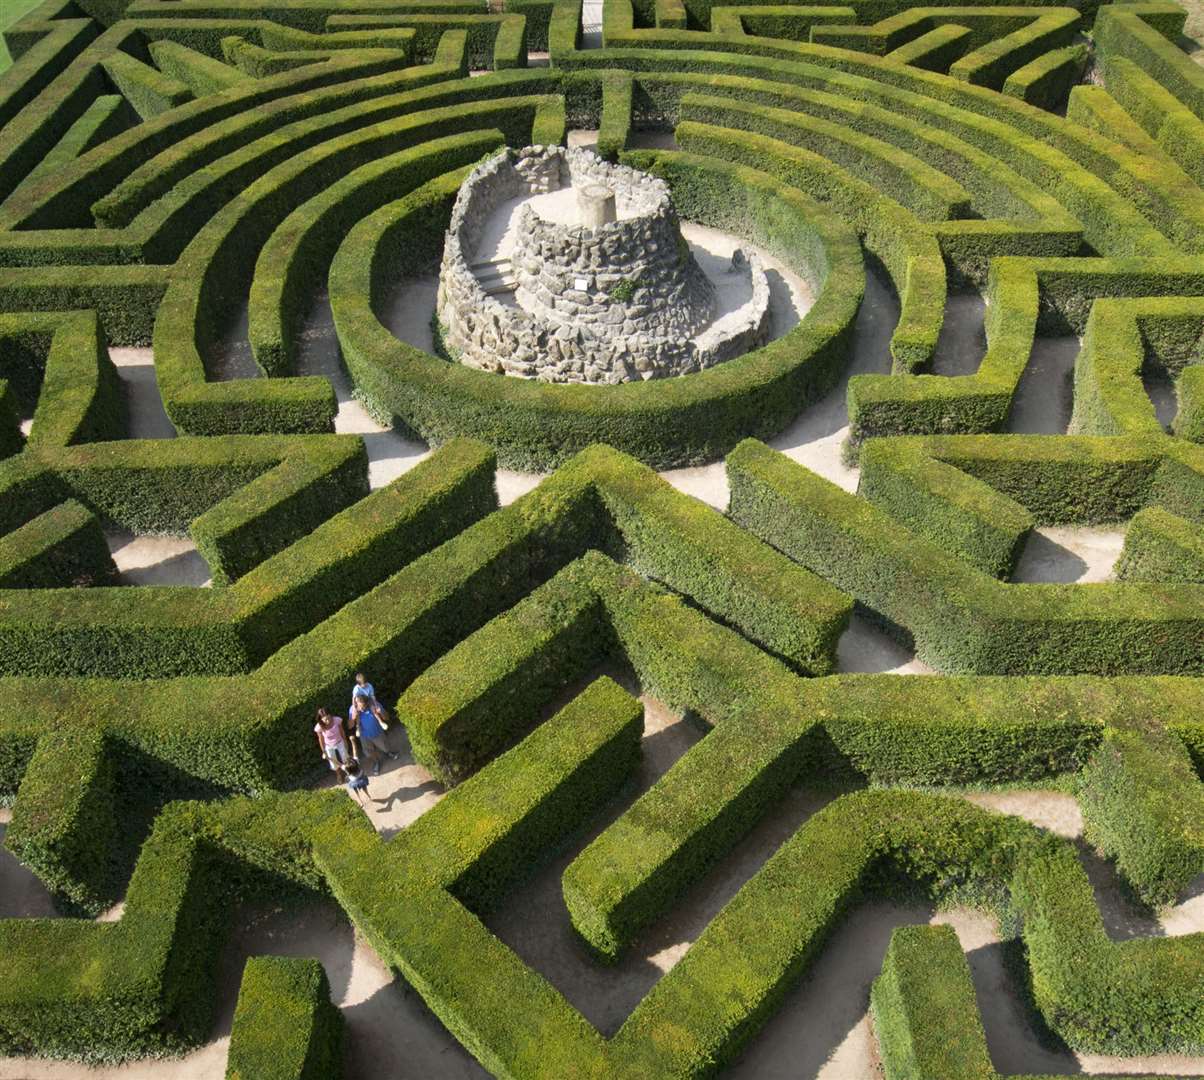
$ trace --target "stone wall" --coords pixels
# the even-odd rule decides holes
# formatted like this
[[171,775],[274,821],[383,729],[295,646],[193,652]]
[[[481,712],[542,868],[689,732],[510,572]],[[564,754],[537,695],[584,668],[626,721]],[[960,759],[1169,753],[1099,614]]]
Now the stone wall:
[[[739,354],[764,342],[768,324],[768,286],[755,259],[733,270],[752,276],[754,301],[748,318],[706,332],[715,317],[714,287],[695,263],[683,238],[667,185],[657,178],[605,162],[587,150],[531,146],[523,151],[507,150],[479,165],[466,180],[452,214],[441,269],[438,310],[446,345],[458,361],[481,369],[549,381],[613,383],[690,373]],[[619,219],[592,229],[542,220],[530,206],[522,208],[518,241],[512,257],[517,307],[487,294],[471,268],[484,224],[513,198],[591,183],[603,184],[615,193]]]

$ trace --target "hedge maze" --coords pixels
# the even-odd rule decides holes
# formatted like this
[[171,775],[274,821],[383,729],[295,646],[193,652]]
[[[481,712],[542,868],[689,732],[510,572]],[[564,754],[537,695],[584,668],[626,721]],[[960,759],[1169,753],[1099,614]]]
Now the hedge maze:
[[[869,900],[910,899],[987,913],[1009,951],[1010,990],[1037,1038],[1071,1054],[1169,1058],[1180,1074],[1204,1074],[1204,929],[1120,939],[1106,925],[1080,847],[1107,860],[1128,903],[1155,914],[1197,906],[1204,866],[1204,77],[1178,5],[1157,0],[907,6],[898,0],[814,4],[688,0],[206,0],[44,0],[3,30],[13,64],[0,75],[0,803],[11,806],[3,846],[42,881],[61,916],[0,918],[0,1054],[96,1063],[185,1054],[213,1040],[222,951],[248,904],[335,903],[396,979],[491,1075],[521,1079],[696,1077],[723,1072],[807,978],[848,916]],[[797,280],[810,306],[760,349],[691,375],[602,386],[546,383],[476,370],[403,338],[388,314],[400,284],[432,278],[461,182],[499,148],[573,141],[666,180],[681,219],[735,236]],[[553,855],[571,852],[559,891],[583,963],[621,965],[800,788],[837,793],[766,857],[614,1032],[602,1031],[486,924]],[[969,961],[949,925],[897,927],[865,1003],[886,1080],[990,1080],[998,1072]],[[317,959],[254,955],[242,971],[225,1075],[240,1080],[341,1077],[357,1037]],[[314,772],[313,711],[344,701],[356,671],[370,672],[441,799],[392,835]],[[1025,551],[1043,531],[1092,528],[1125,535],[1106,581],[1036,582],[1020,574]],[[347,395],[306,361],[315,315],[325,318],[355,400],[378,425],[430,453],[393,480],[371,483],[369,441],[346,423]],[[213,586],[130,585],[111,552],[116,532],[190,538]],[[963,798],[966,788],[1072,794],[1083,820],[1083,845]],[[790,432],[835,393],[845,401],[844,486],[820,474]],[[700,736],[665,772],[637,791],[649,700],[681,714]],[[1075,338],[1073,368],[1037,390],[1072,401],[1056,430],[1034,430],[1021,411],[1042,348]],[[840,644],[854,625],[870,626],[933,670],[925,676],[851,671]],[[140,438],[138,398],[115,360],[149,346],[156,391],[177,438]],[[956,297],[982,297],[982,357],[948,366]],[[890,329],[872,358],[863,317],[883,295]],[[720,510],[673,485],[702,474],[725,491]],[[498,495],[513,472],[542,474],[517,499]],[[401,1059],[345,1075],[411,1076]],[[246,352],[245,371],[224,361],[232,339]]]

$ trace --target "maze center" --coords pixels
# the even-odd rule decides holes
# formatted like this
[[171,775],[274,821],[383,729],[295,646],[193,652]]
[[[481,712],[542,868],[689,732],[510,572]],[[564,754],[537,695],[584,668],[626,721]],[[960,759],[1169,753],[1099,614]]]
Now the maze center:
[[1204,1077],[1204,71],[1200,11],[1157,0],[935,4],[864,0],[838,5],[660,0],[21,0],[0,14],[0,598],[0,1080],[183,1080],[801,1078],[820,1080],[1043,1080],[1066,1075]]
[[514,154],[507,151],[472,172],[459,191],[443,253],[438,299],[441,340],[457,361],[477,368],[552,382],[618,383],[690,374],[765,344],[770,338],[771,302],[769,285],[759,257],[736,248],[725,266],[704,271],[679,225],[667,184],[637,170],[609,164],[584,148],[528,147]]

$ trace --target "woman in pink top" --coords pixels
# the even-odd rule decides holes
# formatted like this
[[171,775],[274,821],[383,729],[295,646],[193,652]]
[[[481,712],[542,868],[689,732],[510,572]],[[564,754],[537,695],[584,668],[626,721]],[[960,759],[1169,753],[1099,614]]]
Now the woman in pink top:
[[330,714],[325,707],[318,707],[317,716],[314,728],[322,758],[327,761],[332,771],[342,773],[342,768],[352,757],[345,734],[342,717]]

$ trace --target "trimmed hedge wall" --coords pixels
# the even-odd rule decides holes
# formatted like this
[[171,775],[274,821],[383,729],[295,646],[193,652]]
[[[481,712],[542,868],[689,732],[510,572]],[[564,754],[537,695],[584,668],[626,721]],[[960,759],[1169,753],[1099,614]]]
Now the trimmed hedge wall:
[[[1006,674],[1144,673],[1199,674],[1204,670],[1204,595],[1195,586],[1123,583],[1082,586],[1001,584],[917,535],[866,501],[858,499],[764,445],[748,440],[727,457],[732,517],[747,529],[853,595],[892,626],[904,628],[914,640],[917,655],[943,670]],[[1097,457],[1104,472],[1113,472],[1107,439],[1097,444],[1079,443],[1084,458]],[[1054,459],[1048,471],[1066,485],[1071,476]],[[1013,451],[1025,445],[1025,436],[1007,440]],[[957,439],[936,443],[951,450],[956,461]],[[1115,505],[1114,516],[1125,516],[1121,505]],[[1042,449],[1039,438],[1026,440]]]
[[[1021,921],[1036,1002],[1045,1019],[1078,1048],[1124,1053],[1198,1044],[1204,1019],[1195,989],[1202,972],[1198,949],[1188,937],[1110,942],[1074,847],[1021,821],[991,814],[960,800],[913,792],[865,792],[840,798],[813,816],[728,903],[669,974],[657,982],[614,1037],[605,1041],[549,983],[510,952],[455,900],[475,858],[488,863],[494,837],[547,827],[558,815],[532,813],[524,796],[542,776],[529,758],[545,746],[540,730],[469,783],[403,834],[406,857],[382,885],[373,857],[378,841],[365,836],[348,845],[327,829],[315,853],[337,896],[375,946],[420,993],[446,1026],[494,1074],[527,1077],[703,1074],[733,1059],[809,967],[849,909],[869,895],[926,892],[938,900],[975,896]],[[542,855],[575,831],[582,817],[575,811],[558,828],[539,835]],[[478,909],[495,898],[474,890],[464,900]],[[1151,1001],[1147,977],[1152,970],[1160,979],[1158,1001]],[[455,815],[459,827],[451,834],[439,827]],[[585,768],[590,749],[580,748],[576,760]],[[558,759],[557,779],[569,769]]]
[[227,914],[243,901],[281,900],[323,892],[323,880],[310,861],[309,838],[325,823],[349,838],[372,831],[369,823],[339,792],[270,795],[257,800],[237,799],[215,804],[175,803],[160,814],[140,856],[126,894],[122,919],[111,924],[72,919],[0,920],[0,1045],[5,1053],[68,1057],[91,1063],[120,1061],[136,1055],[177,1053],[209,1038],[216,990],[216,955],[231,924]]
[[870,1004],[884,1074],[890,1080],[997,1080],[990,1056],[970,970],[954,928],[943,926],[903,926],[893,931],[881,973],[872,985]]
[[339,1080],[343,1075],[344,1020],[341,1011],[332,1005],[330,985],[321,963],[313,958],[250,957],[245,965],[231,1033],[226,1080]]
[[0,538],[0,589],[75,587],[108,584],[116,578],[117,573],[98,519],[76,500],[68,501],[42,513],[15,531]]
[[0,347],[4,349],[5,372],[16,406],[23,415],[33,414],[27,445],[50,447],[125,437],[126,405],[117,372],[108,356],[106,338],[94,311],[0,314]]
[[914,440],[883,439],[871,441],[860,451],[858,493],[924,539],[962,557],[978,569],[1001,579],[1008,579],[1034,523],[1033,515],[1019,503],[974,477],[924,452],[923,446]]
[[333,389],[327,379],[310,377],[287,380],[237,380],[226,383],[207,383],[202,356],[206,328],[218,322],[216,313],[229,305],[246,277],[244,252],[259,249],[296,205],[314,197],[356,165],[419,144],[408,183],[419,182],[463,162],[463,147],[431,141],[494,121],[509,140],[524,142],[532,135],[536,109],[546,100],[538,97],[477,101],[471,113],[460,105],[413,112],[326,141],[294,155],[253,182],[204,226],[184,251],[156,320],[155,346],[157,379],[167,412],[179,431],[191,434],[222,434],[240,432],[311,432],[331,429],[336,405]]
[[1153,372],[1182,378],[1186,365],[1195,359],[1196,346],[1204,323],[1204,299],[1197,297],[1153,297],[1137,299],[1100,299],[1093,304],[1075,369],[1074,413],[1069,427],[1072,433],[1100,435],[1160,435],[1163,430],[1142,381],[1143,372]]
[[[148,470],[164,485],[188,479],[190,473],[236,490],[194,521],[193,533],[217,580],[240,579],[228,590],[173,588],[11,591],[0,597],[0,639],[5,642],[3,668],[8,674],[83,675],[131,678],[240,673],[254,668],[287,642],[418,555],[453,535],[495,507],[492,454],[475,444],[455,443],[381,490],[357,501],[367,490],[366,457],[360,440],[336,435],[295,445],[288,440],[228,440],[224,450],[179,439],[167,444],[172,456],[147,443],[134,444],[145,458],[116,479],[139,492],[154,494],[143,481]],[[97,480],[105,463],[78,459],[60,470],[79,498],[105,517],[117,515]],[[92,444],[87,450],[122,450],[126,444]],[[200,467],[207,452],[213,472],[208,478]]]
[[359,220],[382,205],[454,168],[468,167],[505,143],[500,130],[467,132],[387,155],[359,167],[295,210],[276,229],[258,255],[250,294],[248,334],[257,365],[269,376],[292,373],[303,321],[315,290],[322,285],[332,258],[345,235]]
[[[1002,430],[1008,417],[1017,385],[1029,361],[1037,331],[1085,333],[1091,313],[1103,298],[1141,297],[1166,298],[1165,303],[1174,305],[1173,297],[1194,298],[1204,293],[1204,277],[1193,260],[1174,257],[1157,259],[1038,259],[1003,257],[992,260],[985,293],[988,305],[985,324],[988,348],[975,375],[957,377],[856,375],[849,382],[850,441],[855,444],[873,436]],[[1129,402],[1122,407],[1128,415],[1151,414],[1140,422],[1143,431],[1151,431],[1152,407],[1137,400],[1132,381],[1119,380],[1120,373],[1101,376],[1109,385],[1119,386]],[[1090,390],[1098,381],[1091,364],[1094,355],[1089,348],[1076,371],[1076,380],[1083,384],[1084,401],[1077,405],[1080,418],[1095,410]],[[1131,356],[1132,327],[1123,339],[1103,338],[1106,349],[1126,348],[1125,356]],[[1192,307],[1191,299],[1181,299],[1180,305]]]
[[371,309],[386,283],[425,268],[436,260],[455,182],[449,178],[367,217],[347,235],[330,274],[331,303],[344,357],[357,389],[380,414],[393,416],[434,444],[468,431],[494,445],[504,465],[546,469],[593,442],[602,441],[659,467],[707,461],[725,452],[748,431],[775,432],[834,383],[846,360],[849,335],[862,288],[862,270],[854,236],[798,191],[782,188],[766,175],[689,155],[657,153],[629,155],[630,162],[668,180],[681,216],[742,234],[788,260],[819,294],[800,326],[762,349],[693,376],[612,387],[557,385],[510,379],[440,361],[394,338]]
[[1117,565],[1117,577],[1122,580],[1176,582],[1204,584],[1204,536],[1198,523],[1190,521],[1152,505],[1135,514],[1126,530],[1124,547]]
[[1204,840],[1198,824],[1204,819],[1204,789],[1183,744],[1157,726],[1148,724],[1114,728],[1079,778],[1078,797],[1084,814],[1086,839],[1115,862],[1125,878],[1146,903],[1156,906],[1171,903],[1204,869]]

